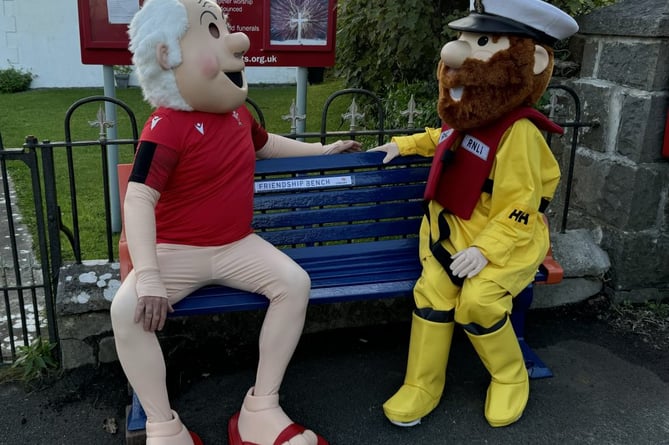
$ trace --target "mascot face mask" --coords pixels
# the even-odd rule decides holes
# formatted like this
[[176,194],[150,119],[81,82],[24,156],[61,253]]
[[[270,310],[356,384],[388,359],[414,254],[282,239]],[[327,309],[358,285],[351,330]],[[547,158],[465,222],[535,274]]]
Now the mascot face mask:
[[486,126],[519,107],[531,107],[540,99],[551,78],[554,58],[552,46],[558,41],[575,33],[578,29],[577,23],[561,10],[543,1],[537,0],[470,0],[470,15],[447,24],[450,28],[461,33],[457,40],[446,44],[441,51],[441,59],[437,74],[439,81],[439,100],[438,109],[441,119],[455,129],[466,130]]
[[441,118],[455,128],[463,130],[484,126],[520,106],[530,106],[538,99],[545,86],[543,82],[550,78],[552,63],[552,53],[542,46],[534,44],[531,39],[513,36],[503,36],[466,32],[462,32],[458,39],[445,45],[442,50],[438,73],[440,89],[439,112]]
[[226,18],[217,4],[211,1],[181,0],[187,12],[188,20],[188,29],[179,42],[182,58],[181,63],[172,68],[168,62],[170,49],[163,44],[156,46],[156,56],[161,68],[173,70],[179,92],[187,104],[195,110],[216,113],[224,113],[235,109],[244,103],[248,92],[248,87],[244,73],[243,55],[249,48],[249,39],[244,33],[230,33]]

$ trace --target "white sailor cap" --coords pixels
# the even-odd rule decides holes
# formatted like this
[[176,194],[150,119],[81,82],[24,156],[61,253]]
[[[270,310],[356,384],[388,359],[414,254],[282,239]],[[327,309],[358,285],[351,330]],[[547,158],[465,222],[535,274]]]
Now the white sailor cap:
[[454,30],[484,33],[519,35],[529,37],[539,42],[552,46],[558,41],[572,35],[578,31],[578,25],[573,18],[560,9],[541,0],[470,0],[470,14],[466,17],[451,22],[447,25]]

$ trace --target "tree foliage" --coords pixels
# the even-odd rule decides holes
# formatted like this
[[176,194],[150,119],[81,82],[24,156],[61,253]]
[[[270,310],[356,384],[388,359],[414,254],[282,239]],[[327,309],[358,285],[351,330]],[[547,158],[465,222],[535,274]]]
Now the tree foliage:
[[566,12],[572,16],[577,17],[588,13],[597,8],[609,5],[615,2],[617,0],[550,0],[548,2]]
[[434,76],[441,46],[449,39],[446,23],[463,13],[457,14],[458,7],[461,11],[468,5],[467,1],[375,0],[342,0],[339,4],[338,20],[337,63],[338,73],[344,77],[349,86],[368,89],[379,93],[384,92],[387,85],[412,83],[431,80]]
[[[470,4],[468,0],[338,0],[337,74],[344,78],[347,86],[368,89],[383,97],[392,88],[426,89],[425,85],[433,87],[432,91],[436,91],[436,70],[441,47],[456,36],[447,26],[450,21],[466,15]],[[553,0],[548,1],[573,16],[582,15],[597,7],[611,3],[615,0]]]

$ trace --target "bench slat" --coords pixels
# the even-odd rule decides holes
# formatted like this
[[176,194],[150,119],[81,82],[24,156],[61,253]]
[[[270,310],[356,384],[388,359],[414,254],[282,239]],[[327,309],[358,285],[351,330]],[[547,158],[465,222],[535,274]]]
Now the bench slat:
[[425,182],[417,184],[409,184],[398,187],[379,187],[375,188],[324,190],[305,192],[293,191],[279,195],[275,194],[268,194],[256,196],[254,200],[254,209],[258,211],[282,209],[295,209],[336,205],[351,205],[377,202],[413,200],[422,200]]
[[292,246],[302,244],[306,246],[323,243],[340,241],[345,242],[351,240],[401,236],[408,234],[417,234],[420,226],[420,219],[398,220],[344,225],[303,228],[295,228],[291,230],[267,231],[260,234],[266,240],[278,246]]
[[[179,316],[201,315],[221,313],[221,290],[225,290],[225,311],[237,311],[265,309],[268,305],[267,299],[257,294],[244,293],[232,289],[212,286],[199,289],[174,307],[175,312],[171,313],[170,317]],[[368,284],[318,288],[312,289],[310,296],[310,304],[319,304],[378,299],[385,298],[404,297],[412,291],[416,280],[400,280]]]
[[[259,161],[256,165],[256,174],[260,177],[271,175],[284,175],[288,172],[295,173],[301,173],[353,169],[378,169],[382,164],[382,160],[385,154],[378,152],[363,152],[361,153],[352,153],[323,156],[280,158]],[[429,167],[432,159],[419,156],[403,156],[394,159],[392,163],[389,167],[394,168],[401,166],[420,165]]]
[[429,166],[409,168],[399,167],[394,166],[376,166],[375,169],[322,171],[299,174],[300,173],[266,176],[268,175],[259,176],[256,186],[257,193],[280,193],[291,187],[299,186],[299,181],[284,182],[291,180],[304,180],[303,188],[323,186],[328,187],[335,187],[337,183],[334,179],[352,179],[354,187],[377,186],[386,186],[416,182],[424,182],[429,172]]
[[308,225],[314,225],[328,223],[353,223],[374,220],[421,218],[423,213],[421,202],[403,202],[398,202],[351,207],[335,207],[316,209],[299,210],[258,214],[253,218],[253,227],[257,230]]

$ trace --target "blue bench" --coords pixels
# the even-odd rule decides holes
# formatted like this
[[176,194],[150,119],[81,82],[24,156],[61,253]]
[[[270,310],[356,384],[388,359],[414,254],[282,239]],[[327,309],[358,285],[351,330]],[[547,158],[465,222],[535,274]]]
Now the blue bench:
[[[418,251],[418,231],[423,212],[422,197],[431,159],[415,156],[397,158],[387,165],[382,165],[382,153],[357,153],[326,156],[261,160],[256,165],[254,228],[260,235],[292,257],[310,274],[312,285],[310,304],[319,304],[402,297],[411,298],[414,284],[421,272]],[[263,309],[269,304],[263,296],[220,286],[208,286],[200,289],[176,304],[171,317]],[[525,315],[533,297],[533,284],[514,299],[513,322],[531,378],[551,377],[551,371],[528,346],[524,338]],[[562,270],[549,253],[534,281],[553,283],[562,280]],[[145,416],[135,395],[129,410],[127,430],[144,430]],[[122,279],[132,268],[123,234],[119,244]],[[119,165],[119,184],[123,198],[131,165]]]

